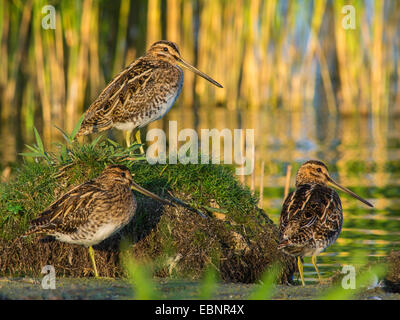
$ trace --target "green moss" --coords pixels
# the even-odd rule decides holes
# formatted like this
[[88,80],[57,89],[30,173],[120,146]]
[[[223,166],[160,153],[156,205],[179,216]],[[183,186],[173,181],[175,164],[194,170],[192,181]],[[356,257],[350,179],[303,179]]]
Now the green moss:
[[17,236],[23,230],[27,228],[29,220],[44,208],[44,205],[49,202],[49,198],[52,199],[57,183],[53,176],[55,169],[42,163],[33,163],[25,164],[16,170],[14,180],[10,182],[1,184],[0,189],[0,218],[1,224],[0,233],[0,237],[4,239],[11,239]]

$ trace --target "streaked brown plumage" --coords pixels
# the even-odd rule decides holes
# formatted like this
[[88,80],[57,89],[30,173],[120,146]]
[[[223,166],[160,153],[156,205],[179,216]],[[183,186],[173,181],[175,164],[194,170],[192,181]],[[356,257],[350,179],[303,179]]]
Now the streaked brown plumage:
[[98,276],[92,246],[97,244],[116,233],[127,224],[132,219],[137,207],[137,203],[134,195],[131,189],[134,188],[146,195],[164,203],[171,204],[137,185],[133,180],[127,167],[119,165],[111,165],[104,169],[100,176],[93,180],[84,183],[70,190],[53,203],[35,219],[31,221],[31,225],[29,230],[23,236],[39,233],[54,236],[57,240],[69,243],[82,245],[89,247],[89,251],[95,272],[95,276]]
[[342,187],[332,179],[329,175],[328,169],[324,163],[316,160],[311,160],[304,163],[297,172],[296,179],[296,190],[290,193],[285,200],[281,211],[279,231],[280,231],[280,242],[278,248],[287,254],[298,257],[298,265],[302,283],[304,286],[301,258],[305,256],[312,256],[312,262],[321,281],[319,272],[316,263],[316,256],[322,251],[335,242],[341,231],[343,220],[343,213],[340,199],[336,191],[328,186],[328,182],[368,205],[372,207],[370,203],[346,188]]
[[130,64],[126,69],[119,73],[92,104],[86,112],[77,136],[103,131],[114,127],[129,132],[129,136],[125,136],[129,145],[130,132],[136,128],[140,128],[155,120],[159,119],[166,114],[179,95],[183,84],[183,72],[179,65],[183,66],[201,76],[217,86],[222,87],[221,85],[183,60],[176,44],[165,40],[154,42],[146,54]]

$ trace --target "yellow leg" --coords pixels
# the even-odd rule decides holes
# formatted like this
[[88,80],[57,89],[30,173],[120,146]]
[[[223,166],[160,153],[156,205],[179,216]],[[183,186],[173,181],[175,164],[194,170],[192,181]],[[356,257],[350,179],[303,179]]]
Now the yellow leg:
[[316,271],[317,271],[318,277],[320,284],[322,281],[322,279],[319,271],[317,267],[316,259],[316,255],[313,255],[312,258],[312,264],[313,264]]
[[[142,144],[141,138],[141,136],[140,129],[138,129],[135,136],[136,138],[136,142],[140,144]],[[142,145],[140,147],[140,151],[143,155],[144,154],[144,150]]]
[[299,255],[297,258],[298,266],[298,268],[300,276],[302,283],[303,286],[305,286],[303,271],[303,265],[301,261],[301,257]]
[[127,148],[129,148],[131,144],[130,140],[131,138],[131,134],[132,132],[128,130],[125,130],[124,132],[124,136]]
[[93,250],[92,246],[89,246],[88,251],[89,249],[89,255],[91,259],[93,265],[95,277],[97,278],[99,277],[96,266],[94,254],[94,250]]

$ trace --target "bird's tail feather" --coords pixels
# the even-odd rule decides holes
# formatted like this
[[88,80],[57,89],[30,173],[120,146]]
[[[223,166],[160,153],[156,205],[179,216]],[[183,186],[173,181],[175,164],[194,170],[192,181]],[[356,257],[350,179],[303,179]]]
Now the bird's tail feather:
[[36,227],[32,228],[32,227],[29,229],[23,234],[19,236],[13,240],[12,245],[15,245],[15,243],[22,239],[23,239],[33,234],[39,233],[39,229],[41,229]]
[[25,238],[31,235],[39,233],[44,233],[43,227],[41,226],[34,226],[29,229],[23,234],[18,238]]

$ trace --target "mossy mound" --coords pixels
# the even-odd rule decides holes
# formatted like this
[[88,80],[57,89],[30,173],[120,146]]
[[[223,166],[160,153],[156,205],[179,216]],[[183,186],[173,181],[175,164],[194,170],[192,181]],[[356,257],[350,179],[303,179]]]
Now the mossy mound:
[[388,257],[387,256],[386,261],[388,265],[388,271],[385,280],[385,284],[388,291],[393,292],[400,293],[400,251],[392,251]]
[[[134,220],[118,234],[96,246],[96,263],[101,276],[116,277],[123,276],[124,272],[119,262],[120,243],[121,239],[130,239],[131,249],[136,259],[152,263],[154,275],[162,277],[181,277],[193,279],[201,277],[206,267],[214,266],[223,280],[242,282],[252,282],[258,279],[266,268],[277,262],[282,266],[281,281],[285,282],[289,280],[295,268],[295,260],[277,251],[278,233],[277,228],[264,212],[257,207],[257,199],[247,187],[243,187],[235,178],[232,168],[220,165],[150,165],[145,162],[139,163],[125,162],[130,168],[137,183],[165,198],[174,197],[184,201],[194,208],[206,214],[207,218],[183,207],[171,207],[160,204],[137,193],[138,207]],[[1,186],[0,193],[1,198],[0,217],[2,224],[0,247],[0,275],[38,275],[44,265],[53,265],[58,275],[79,277],[88,275],[92,273],[91,263],[86,248],[53,241],[43,241],[37,236],[32,236],[26,239],[18,238],[28,227],[29,221],[64,192],[77,184],[97,176],[109,161],[90,161],[86,159],[63,167],[59,165],[50,166],[45,162],[27,163],[18,169],[13,180]]]

